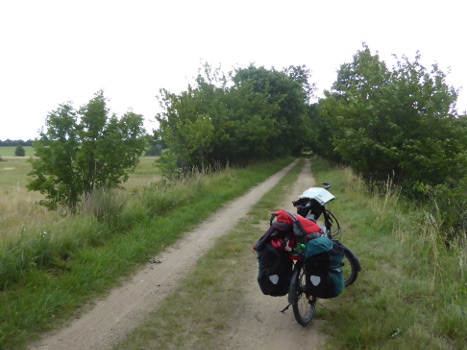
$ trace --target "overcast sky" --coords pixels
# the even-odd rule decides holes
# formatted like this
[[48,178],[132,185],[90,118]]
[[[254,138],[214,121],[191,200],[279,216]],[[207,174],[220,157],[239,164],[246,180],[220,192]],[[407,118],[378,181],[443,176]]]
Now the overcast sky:
[[[113,112],[120,116],[130,109],[145,116],[147,131],[157,127],[154,117],[160,110],[156,97],[161,87],[177,93],[185,89],[195,76],[202,62],[221,67],[225,72],[252,64],[280,69],[290,65],[306,65],[312,72],[312,80],[318,87],[318,96],[334,82],[340,65],[351,61],[364,42],[391,67],[393,63],[391,55],[414,57],[417,50],[421,53],[423,64],[428,68],[436,62],[446,74],[449,68],[448,83],[458,89],[467,83],[466,12],[462,0],[320,0],[235,0],[151,0],[0,0],[0,140],[36,138],[49,112],[68,100],[78,107],[88,102],[99,89],[103,89]],[[462,88],[457,104],[458,112],[467,110],[467,90]]]

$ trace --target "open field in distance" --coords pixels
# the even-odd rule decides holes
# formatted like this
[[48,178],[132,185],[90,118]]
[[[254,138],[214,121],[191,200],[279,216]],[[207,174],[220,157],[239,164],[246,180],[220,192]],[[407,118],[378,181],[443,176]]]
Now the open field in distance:
[[[15,156],[15,154],[16,146],[0,146],[0,156],[3,157],[17,157]],[[23,146],[23,148],[25,151],[25,157],[29,157],[34,155],[34,151],[32,147],[33,146]],[[16,158],[25,158],[23,157],[18,157]]]
[[[56,221],[61,218],[58,213],[49,211],[44,207],[38,204],[44,196],[38,192],[31,192],[26,189],[26,185],[29,180],[28,173],[32,170],[31,165],[28,161],[29,157],[2,156],[3,161],[0,161],[0,238],[13,235],[14,236],[20,234],[22,228],[27,225],[39,226]],[[130,178],[124,185],[124,191],[143,187],[158,181],[160,178],[158,169],[155,165],[155,161],[158,157],[141,157],[138,165],[134,171],[130,174]],[[14,147],[1,147],[2,149],[12,148],[14,154]]]

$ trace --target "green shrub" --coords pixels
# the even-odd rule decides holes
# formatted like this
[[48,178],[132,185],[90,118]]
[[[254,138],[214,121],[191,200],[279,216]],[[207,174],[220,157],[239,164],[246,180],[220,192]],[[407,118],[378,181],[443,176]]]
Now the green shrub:
[[444,184],[434,187],[432,194],[432,200],[435,211],[439,216],[443,223],[443,229],[448,242],[453,239],[457,239],[465,235],[467,226],[466,218],[467,208],[466,210],[467,176],[464,176],[459,183],[453,184]]
[[15,156],[25,156],[25,151],[23,147],[24,146],[18,145],[15,150]]

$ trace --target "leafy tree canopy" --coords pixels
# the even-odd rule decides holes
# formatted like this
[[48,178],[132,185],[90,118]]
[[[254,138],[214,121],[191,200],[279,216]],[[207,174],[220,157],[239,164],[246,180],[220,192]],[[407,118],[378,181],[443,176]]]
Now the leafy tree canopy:
[[164,158],[174,160],[173,154],[178,154],[178,165],[182,167],[197,166],[203,168],[208,164],[225,163],[230,162],[240,164],[255,159],[287,154],[300,150],[304,137],[304,132],[307,128],[306,119],[306,103],[313,91],[313,85],[309,83],[309,71],[304,67],[290,67],[281,72],[251,65],[246,68],[238,68],[228,74],[229,79],[217,69],[205,64],[197,77],[194,85],[189,85],[187,90],[178,95],[162,89],[160,99],[163,110],[157,117],[160,127],[158,131],[161,141],[171,150],[172,155]]
[[348,163],[367,178],[378,180],[385,180],[390,176],[407,188],[413,189],[421,183],[431,185],[442,183],[447,179],[462,177],[465,166],[465,126],[455,114],[454,109],[458,91],[446,84],[446,76],[435,64],[430,71],[421,65],[418,52],[413,63],[403,56],[390,71],[377,55],[373,55],[365,44],[362,50],[355,55],[352,62],[342,65],[332,89],[320,103],[320,113],[334,129],[331,147]]
[[142,116],[129,111],[119,119],[114,115],[109,115],[103,91],[99,91],[87,104],[76,110],[72,107],[71,103],[62,104],[48,115],[46,119],[46,130],[40,133],[40,138],[32,144],[37,158],[31,160],[33,169],[29,175],[33,177],[26,187],[30,190],[39,191],[46,195],[46,200],[41,203],[53,209],[60,204],[74,213],[82,197],[91,194],[94,190],[115,188],[128,179],[128,172],[134,168],[146,145],[146,141],[144,137],[143,120]]

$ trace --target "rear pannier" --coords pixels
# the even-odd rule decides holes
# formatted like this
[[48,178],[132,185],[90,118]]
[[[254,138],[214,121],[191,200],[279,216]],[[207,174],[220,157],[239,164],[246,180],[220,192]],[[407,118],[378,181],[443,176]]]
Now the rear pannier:
[[273,296],[283,296],[287,294],[289,289],[292,273],[293,264],[292,259],[296,259],[296,255],[292,254],[297,245],[297,237],[301,237],[302,241],[310,240],[323,235],[321,228],[313,222],[306,219],[298,215],[294,215],[284,210],[279,210],[271,215],[270,226],[260,239],[255,244],[254,249],[257,253],[258,265],[258,283],[263,294]]
[[278,251],[269,242],[264,244],[263,249],[257,251],[258,267],[259,267],[258,278],[258,283],[263,294],[273,296],[283,296],[288,293],[292,272],[292,262],[284,252]]

